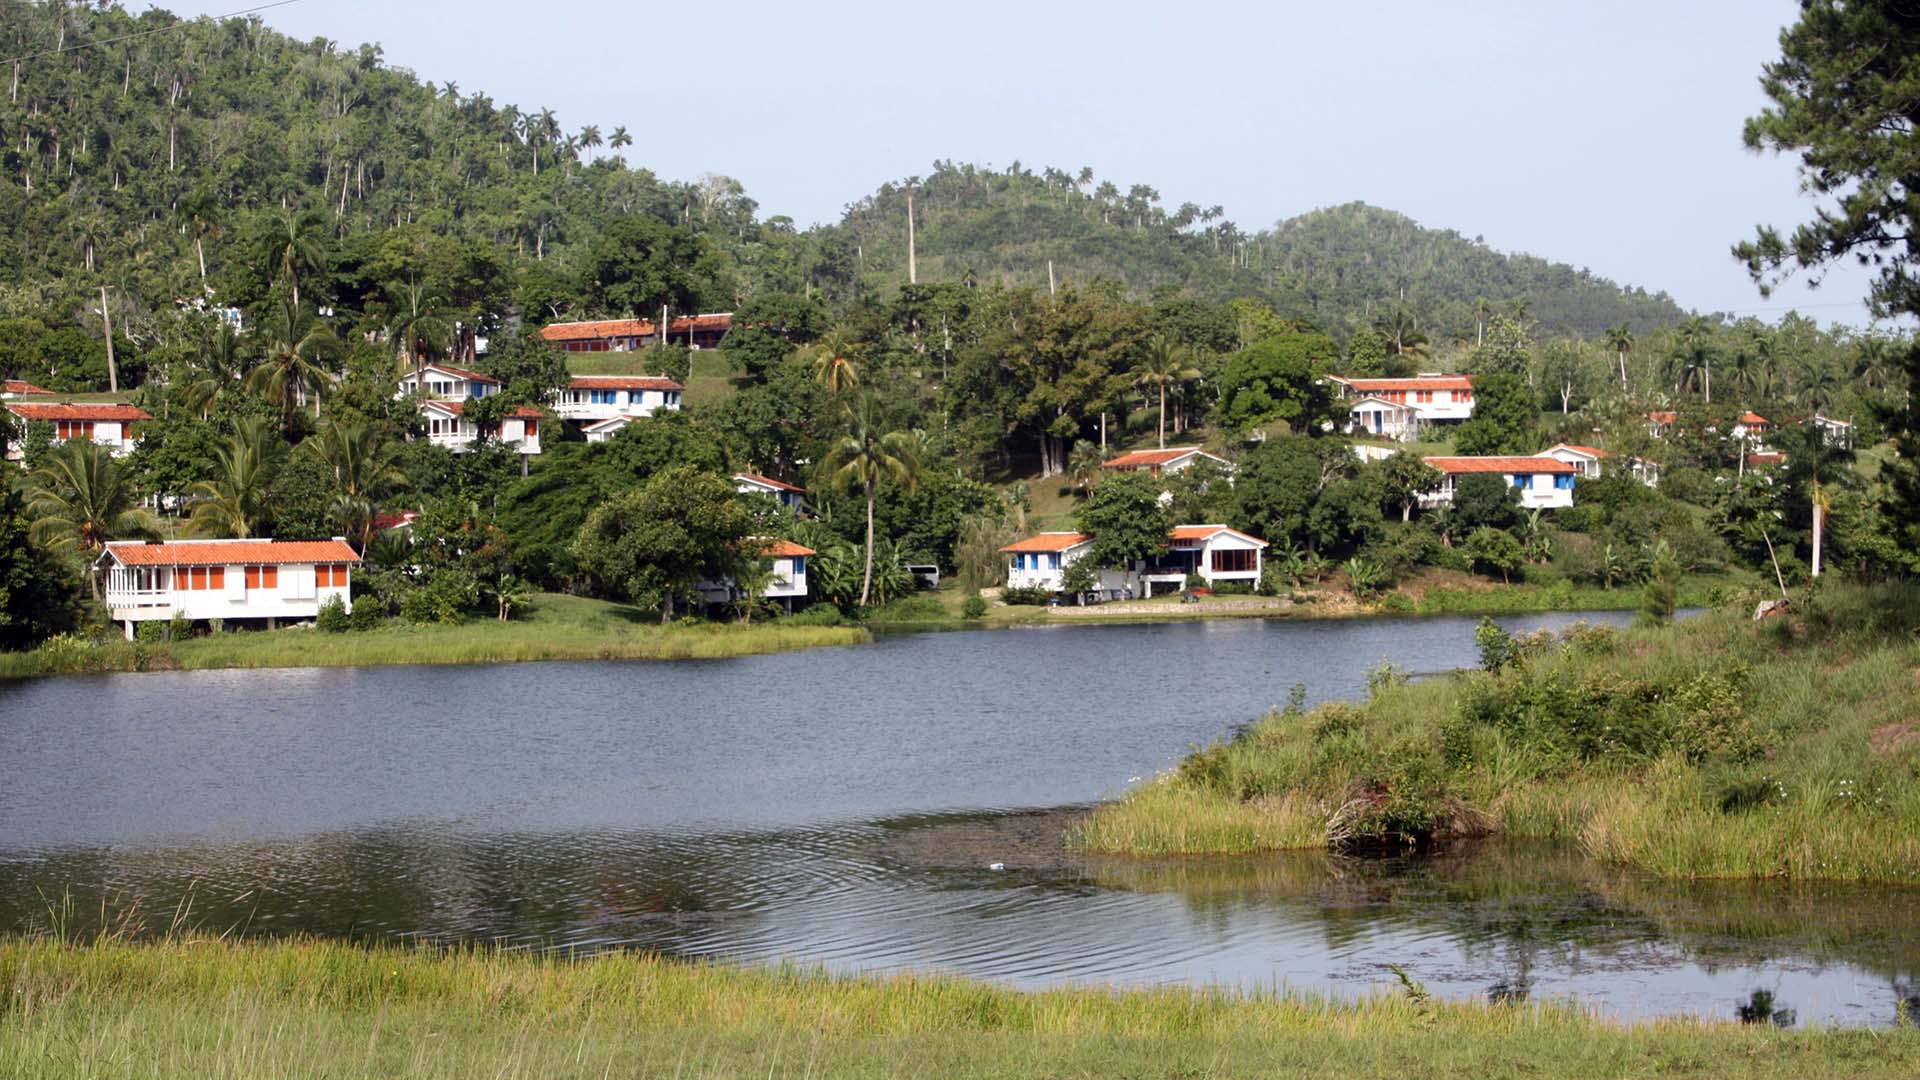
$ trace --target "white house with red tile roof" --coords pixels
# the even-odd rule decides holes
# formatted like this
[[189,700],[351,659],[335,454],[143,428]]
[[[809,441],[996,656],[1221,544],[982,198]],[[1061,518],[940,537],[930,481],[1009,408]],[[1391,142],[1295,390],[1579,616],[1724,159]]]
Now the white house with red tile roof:
[[123,623],[127,637],[132,639],[136,622],[175,619],[315,619],[321,606],[336,597],[351,610],[350,576],[360,557],[343,538],[318,541],[245,540],[129,541],[109,542],[94,564],[107,577],[104,599],[112,618]]
[[1848,421],[1827,417],[1816,412],[1810,422],[1819,429],[1824,445],[1835,446],[1848,449],[1852,449],[1854,424]]
[[1444,477],[1441,488],[1418,497],[1423,507],[1450,505],[1454,498],[1457,482],[1461,477],[1477,474],[1498,474],[1509,486],[1519,489],[1522,509],[1559,508],[1573,506],[1575,481],[1580,471],[1576,465],[1548,456],[1495,456],[1461,457],[1425,457],[1426,463],[1442,472]]
[[[1472,415],[1474,399],[1471,376],[1425,373],[1412,378],[1377,378],[1330,376],[1331,381],[1339,387],[1341,396],[1351,402],[1348,427],[1349,433],[1368,433],[1405,440],[1413,438],[1426,425],[1456,423],[1468,419]],[[1411,413],[1396,412],[1388,406],[1397,406]]]
[[1104,462],[1101,468],[1118,472],[1147,472],[1155,477],[1185,471],[1201,460],[1208,460],[1229,471],[1234,467],[1223,458],[1192,446],[1132,451]]
[[[544,340],[568,352],[616,352],[637,351],[657,342],[659,335],[658,324],[650,320],[628,319],[603,319],[550,324],[541,328],[540,335]],[[717,347],[732,325],[732,313],[710,313],[672,318],[668,324],[667,343],[684,345],[697,350]]]
[[[475,422],[464,415],[466,401],[421,401],[419,408],[428,441],[458,453],[466,451],[483,433]],[[520,406],[502,418],[496,430],[488,430],[485,434],[495,437],[512,451],[525,455],[541,454],[540,429],[541,412],[533,407]]]
[[1767,419],[1749,409],[1737,418],[1731,429],[1732,436],[1737,440],[1742,440],[1757,449],[1764,449],[1766,438],[1773,424]]
[[[790,612],[796,601],[804,601],[809,594],[807,559],[816,554],[814,550],[785,539],[763,539],[762,558],[771,575],[759,598],[780,601]],[[732,580],[700,582],[698,588],[704,603],[711,604],[730,603],[741,597],[738,588]]]
[[1576,467],[1580,476],[1589,479],[1599,479],[1602,474],[1602,461],[1609,455],[1603,449],[1577,444],[1561,443],[1549,448],[1538,456],[1554,458]]
[[572,377],[559,394],[553,410],[560,418],[586,427],[617,418],[632,419],[648,417],[661,410],[676,411],[680,409],[684,387],[675,380],[657,376],[594,375]]
[[796,515],[805,513],[805,488],[751,472],[734,473],[732,477],[738,492],[762,494],[774,499],[783,507]]
[[1144,562],[1139,572],[1145,584],[1145,594],[1151,596],[1157,586],[1169,586],[1175,590],[1182,588],[1190,575],[1197,574],[1211,587],[1224,583],[1257,584],[1262,572],[1263,554],[1268,545],[1266,541],[1220,524],[1177,525],[1169,532],[1167,552]]
[[[39,421],[52,425],[52,443],[57,444],[74,439],[86,439],[106,447],[113,456],[123,456],[132,452],[137,444],[131,428],[134,423],[151,420],[150,414],[134,406],[121,404],[81,403],[37,403],[9,402],[3,407],[23,424]],[[24,455],[24,442],[9,440],[4,456],[9,460],[20,460]]]
[[[1092,537],[1083,533],[1067,531],[1041,532],[999,549],[1007,558],[1007,587],[1015,589],[1038,589],[1051,593],[1062,593],[1064,589],[1064,574],[1067,568],[1089,554],[1092,548]],[[1096,571],[1094,585],[1088,594],[1098,599],[1119,599],[1134,595],[1136,578],[1133,570],[1107,570]]]
[[398,381],[397,397],[404,398],[415,394],[427,400],[462,401],[468,398],[481,398],[501,392],[502,386],[499,380],[474,371],[442,364],[428,364],[416,371],[409,372]]
[[7,379],[0,383],[0,399],[9,399],[29,395],[50,395],[52,392],[24,380],[12,379]]

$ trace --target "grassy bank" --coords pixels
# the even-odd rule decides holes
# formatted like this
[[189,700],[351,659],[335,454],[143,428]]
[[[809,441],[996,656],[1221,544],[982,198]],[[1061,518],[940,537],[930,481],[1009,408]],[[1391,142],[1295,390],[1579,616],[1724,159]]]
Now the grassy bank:
[[0,1075],[28,1078],[179,1075],[204,1077],[741,1076],[1405,1076],[1412,1061],[1423,1076],[1908,1076],[1920,1067],[1920,1032],[1801,1031],[1678,1022],[1622,1029],[1561,1006],[1443,1003],[1404,991],[1350,1004],[1303,997],[1184,990],[1018,992],[949,977],[834,978],[802,970],[713,968],[627,954],[578,961],[505,952],[372,949],[333,943],[238,944],[212,940],[66,945],[51,939],[0,939]]
[[548,660],[712,659],[867,641],[866,631],[856,627],[783,624],[779,621],[742,625],[694,622],[660,626],[657,614],[624,605],[559,594],[538,594],[513,621],[479,620],[459,625],[415,625],[394,621],[375,629],[331,635],[308,628],[221,633],[162,644],[55,642],[29,653],[0,653],[0,678],[82,672],[236,668],[488,663]]
[[1248,852],[1374,841],[1405,844],[1438,835],[1491,832],[1575,840],[1593,857],[1671,877],[1816,879],[1920,882],[1920,713],[1920,588],[1831,585],[1798,601],[1791,615],[1757,624],[1731,609],[1655,630],[1577,632],[1555,645],[1528,644],[1503,668],[1414,684],[1382,679],[1366,701],[1276,713],[1189,757],[1173,770],[1091,816],[1075,838],[1090,850],[1137,854]]

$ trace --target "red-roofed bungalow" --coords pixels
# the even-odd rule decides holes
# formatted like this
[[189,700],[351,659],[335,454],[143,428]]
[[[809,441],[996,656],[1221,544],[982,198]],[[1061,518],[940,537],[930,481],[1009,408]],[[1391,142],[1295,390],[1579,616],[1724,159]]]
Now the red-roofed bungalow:
[[343,538],[316,541],[251,540],[125,541],[108,543],[94,565],[106,575],[105,601],[113,619],[124,623],[126,636],[132,639],[136,622],[174,619],[262,619],[271,626],[284,619],[309,620],[316,618],[320,607],[336,597],[351,611],[350,574],[361,558]]
[[1419,496],[1421,505],[1427,507],[1449,505],[1453,501],[1457,482],[1463,476],[1478,474],[1498,474],[1508,485],[1520,489],[1520,506],[1525,509],[1572,507],[1574,486],[1580,468],[1565,461],[1544,456],[1484,456],[1426,457],[1425,462],[1445,475],[1439,490]]
[[[136,444],[131,427],[134,423],[153,419],[150,415],[135,406],[119,404],[75,403],[32,403],[8,402],[4,408],[20,420],[28,423],[39,421],[52,425],[52,441],[56,444],[75,439],[87,439],[108,448],[115,457],[131,453]],[[9,441],[6,450],[7,460],[19,460],[23,455],[24,445]]]
[[1189,446],[1135,451],[1124,454],[1103,463],[1102,468],[1118,472],[1145,472],[1157,476],[1185,471],[1198,461],[1209,460],[1224,468],[1231,470],[1231,464],[1222,458],[1196,447]]
[[[541,328],[541,338],[569,352],[615,352],[636,351],[658,342],[658,324],[650,320],[628,319],[603,319],[550,324]],[[695,349],[716,348],[732,326],[732,313],[710,313],[672,318],[669,322],[666,336],[668,344],[680,344]]]

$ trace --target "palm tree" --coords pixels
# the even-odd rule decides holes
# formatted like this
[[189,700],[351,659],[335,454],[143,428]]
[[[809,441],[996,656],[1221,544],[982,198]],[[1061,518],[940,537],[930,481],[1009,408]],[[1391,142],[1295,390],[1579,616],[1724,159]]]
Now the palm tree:
[[1608,328],[1604,332],[1607,346],[1616,352],[1623,389],[1628,385],[1627,354],[1634,348],[1635,340],[1629,324],[1624,322]]
[[400,445],[385,438],[378,429],[364,422],[343,422],[335,419],[300,445],[300,451],[321,462],[333,476],[335,487],[332,510],[336,525],[364,551],[371,540],[374,514],[380,500],[406,483],[406,475],[399,465]]
[[919,465],[912,436],[904,431],[882,431],[879,418],[875,414],[873,395],[869,392],[844,408],[846,431],[835,443],[822,463],[833,483],[844,490],[859,490],[866,501],[866,540],[860,606],[868,605],[872,589],[875,534],[874,513],[876,492],[879,484],[888,479],[910,489],[917,484]]
[[1191,352],[1188,348],[1162,335],[1156,335],[1149,341],[1146,357],[1136,375],[1136,385],[1157,388],[1159,413],[1158,424],[1158,446],[1165,449],[1166,404],[1169,385],[1198,378],[1201,373],[1189,363]]
[[1713,350],[1712,325],[1704,316],[1693,316],[1684,322],[1675,333],[1675,347],[1673,355],[1682,387],[1690,386],[1702,379],[1705,404],[1711,405],[1711,362]]
[[1088,494],[1101,477],[1104,454],[1093,441],[1082,440],[1075,444],[1069,456],[1068,475],[1070,484],[1083,495]]
[[295,419],[302,398],[310,395],[317,418],[320,398],[332,388],[332,375],[327,365],[342,358],[346,349],[331,329],[311,315],[289,304],[281,311],[281,319],[270,335],[267,354],[261,364],[249,372],[246,381],[247,390],[281,406],[283,431],[291,434],[295,429]]
[[285,278],[291,290],[292,305],[297,308],[300,301],[300,274],[320,268],[325,262],[325,220],[318,211],[307,208],[282,210],[276,213],[268,237],[268,261],[276,266],[279,275]]
[[204,242],[206,237],[218,231],[221,206],[220,200],[209,190],[199,189],[180,201],[176,213],[181,223],[192,235],[197,256],[200,281],[204,287],[207,277],[207,272]]
[[585,125],[577,134],[575,141],[578,148],[584,151],[591,151],[604,144],[598,125]]
[[858,386],[859,378],[857,363],[852,356],[852,351],[843,335],[837,331],[830,331],[815,344],[815,357],[813,363],[816,380],[835,395]]
[[403,368],[416,372],[424,366],[425,348],[441,348],[453,328],[446,315],[441,296],[428,285],[410,279],[405,282],[393,282],[386,287],[389,335],[400,342]]
[[618,151],[632,145],[634,141],[625,126],[616,126],[607,140],[607,145],[611,150]]
[[215,479],[198,482],[189,491],[192,506],[188,531],[196,536],[247,539],[259,532],[269,515],[269,487],[285,454],[285,446],[262,418],[254,417],[241,420],[228,444],[215,451],[217,467]]
[[[158,522],[150,512],[138,505],[131,474],[122,468],[106,447],[78,438],[53,447],[44,460],[25,480],[26,510],[31,520],[30,537],[54,551],[71,551],[90,561],[111,540],[157,536]],[[93,598],[100,599],[99,581],[90,568],[88,575]]]
[[189,379],[182,388],[182,403],[204,419],[228,393],[244,387],[245,360],[240,353],[240,338],[230,326],[223,322],[212,326],[199,343],[199,349],[191,362]]

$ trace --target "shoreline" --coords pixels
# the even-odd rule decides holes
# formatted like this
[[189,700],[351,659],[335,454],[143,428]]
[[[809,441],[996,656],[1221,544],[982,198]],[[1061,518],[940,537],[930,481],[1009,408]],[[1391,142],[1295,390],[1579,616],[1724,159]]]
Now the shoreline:
[[[173,642],[55,641],[30,652],[0,653],[0,680],[82,674],[276,668],[494,664],[533,662],[646,661],[721,659],[868,643],[878,634],[1082,625],[1134,625],[1244,619],[1311,621],[1386,620],[1620,611],[1637,608],[1637,590],[1610,590],[1605,596],[1559,593],[1538,586],[1512,585],[1465,591],[1434,589],[1421,600],[1438,595],[1440,603],[1358,604],[1342,592],[1327,601],[1295,602],[1283,597],[1212,596],[1190,605],[1170,599],[1061,607],[993,605],[983,619],[960,618],[951,593],[918,596],[940,608],[937,617],[874,618],[835,624],[794,623],[778,619],[748,624],[689,621],[661,626],[648,613],[619,604],[557,594],[541,594],[521,618],[504,622],[477,620],[453,626],[388,623],[375,629],[329,634],[305,627],[234,631]],[[1704,607],[1722,583],[1691,582],[1681,593],[1682,606]]]
[[1512,1003],[1436,1000],[1413,980],[1358,1000],[1338,1000],[1280,989],[1231,990],[1217,987],[1013,989],[948,975],[837,976],[799,965],[748,967],[621,952],[584,958],[482,947],[372,946],[308,939],[242,941],[203,937],[71,942],[49,937],[0,936],[0,984],[11,988],[0,1073],[132,1077],[159,1060],[183,1075],[300,1075],[322,1060],[334,1076],[602,1075],[721,1076],[1271,1075],[1301,1073],[1398,1078],[1412,1060],[1433,1076],[1827,1076],[1840,1060],[1852,1076],[1907,1076],[1920,1066],[1920,1031],[1904,1029],[1788,1029],[1691,1018],[1628,1026],[1563,1001]]
[[1795,596],[1789,616],[1758,623],[1725,609],[1668,626],[1624,631],[1597,629],[1481,643],[1509,653],[1493,670],[1467,670],[1425,680],[1383,679],[1364,698],[1275,711],[1093,811],[1068,840],[1082,851],[1125,857],[1237,855],[1361,845],[1413,848],[1444,840],[1494,834],[1575,842],[1589,857],[1674,880],[1854,881],[1909,886],[1920,884],[1920,729],[1904,705],[1920,675],[1920,646],[1910,632],[1920,613],[1913,590],[1837,584]]

